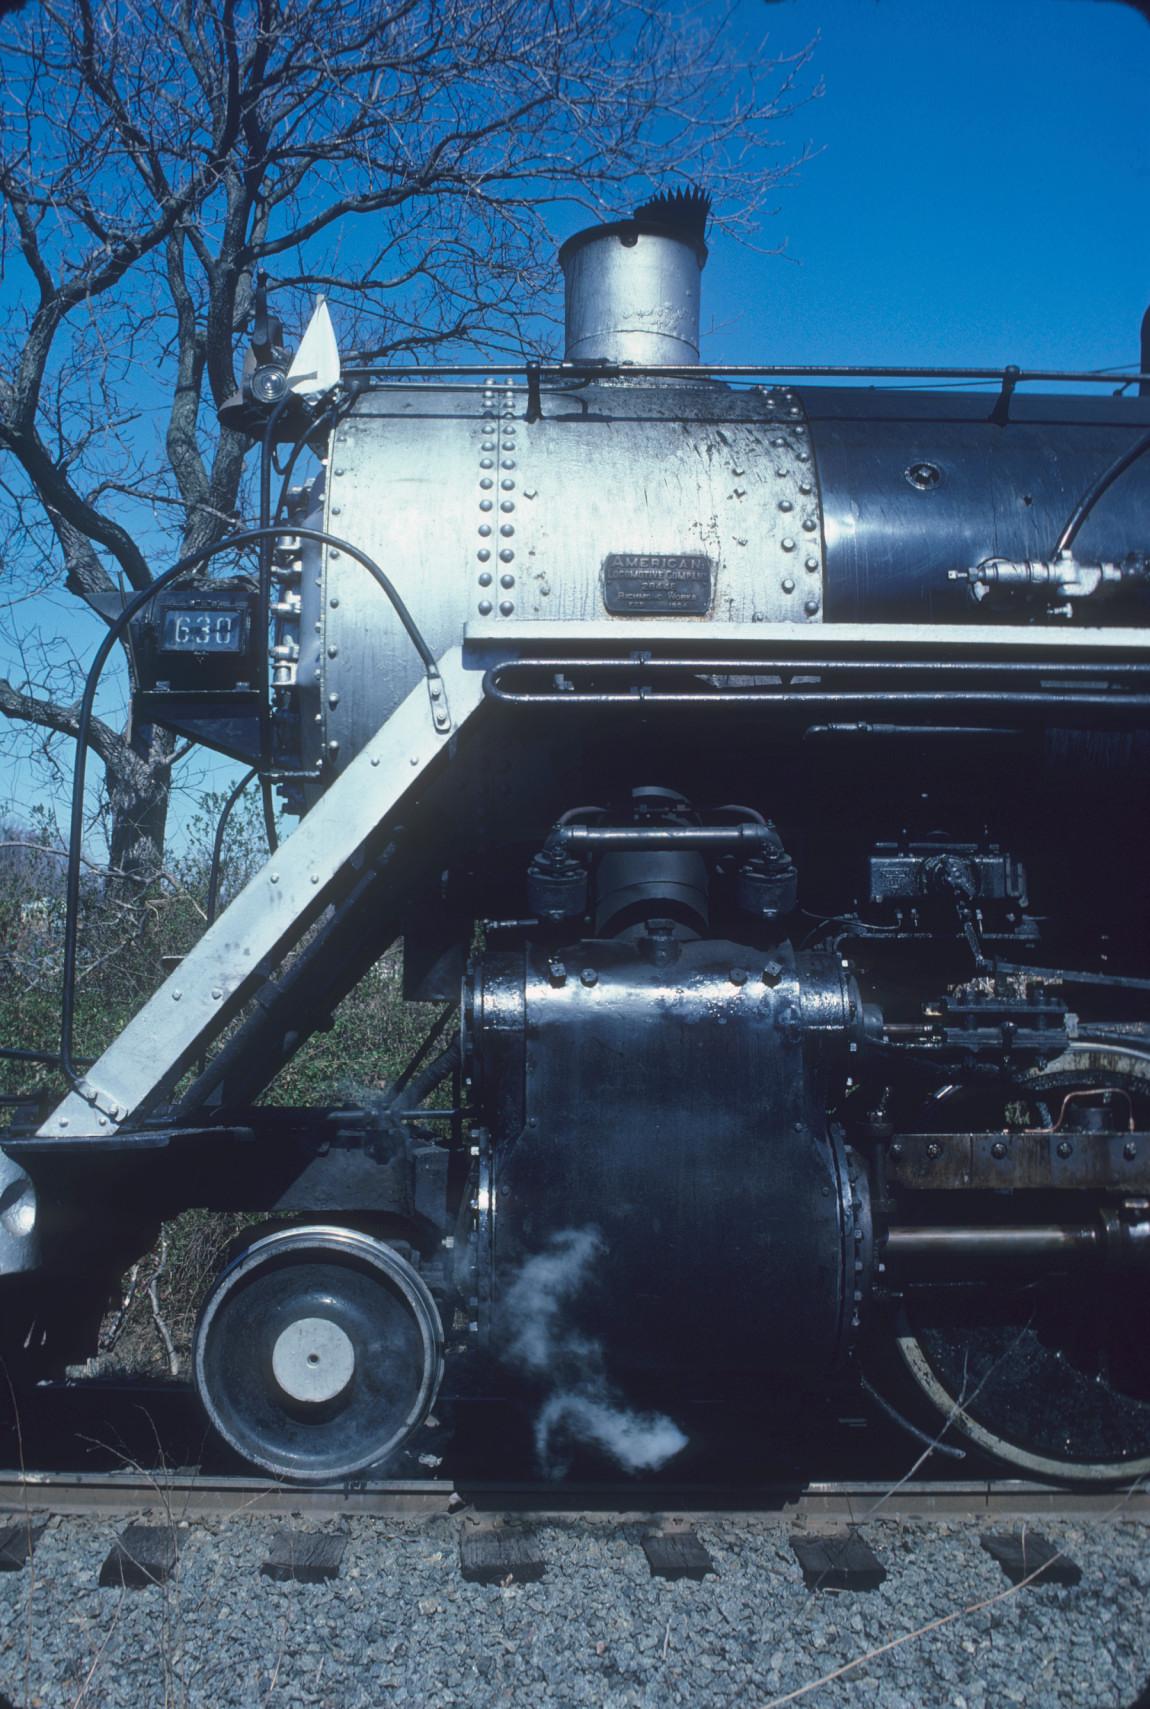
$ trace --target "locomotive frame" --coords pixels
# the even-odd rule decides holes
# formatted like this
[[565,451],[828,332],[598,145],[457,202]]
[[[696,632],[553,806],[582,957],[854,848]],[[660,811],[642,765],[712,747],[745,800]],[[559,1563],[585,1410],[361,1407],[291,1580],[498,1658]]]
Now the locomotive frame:
[[[761,384],[784,370],[697,368],[691,354],[706,207],[680,197],[569,244],[568,362],[345,375],[342,384],[303,404],[287,371],[251,375],[241,409],[264,440],[261,523],[176,567],[113,622],[96,663],[136,624],[140,710],[241,759],[287,792],[302,821],[94,1065],[73,1064],[66,988],[62,1056],[72,1092],[3,1136],[0,1259],[8,1360],[35,1375],[83,1349],[109,1282],[161,1219],[191,1204],[266,1213],[273,1222],[224,1264],[200,1314],[194,1375],[210,1419],[239,1454],[288,1478],[356,1476],[396,1451],[429,1412],[451,1347],[481,1343],[538,1395],[541,1451],[563,1432],[643,1470],[678,1439],[665,1425],[682,1396],[869,1380],[913,1429],[916,1411],[1041,1477],[1109,1482],[1150,1469],[1150,1361],[1141,1327],[1150,1270],[1150,907],[1137,854],[1150,708],[1150,496],[1131,474],[1150,445],[1150,398],[1025,397],[1027,380],[1099,384],[1096,375],[950,370],[931,378],[999,381],[998,396]],[[378,1109],[280,1110],[256,1102],[276,1071],[399,936],[408,995],[458,1004],[459,1038],[435,1037]],[[206,561],[245,545],[259,551],[255,583],[205,584]],[[308,442],[325,450],[325,478],[288,495],[297,455]],[[817,369],[785,378],[918,380],[925,370]],[[218,646],[165,614],[212,608]],[[270,507],[271,450],[292,443],[280,505]],[[76,860],[70,873],[69,969],[75,958]],[[453,1076],[450,1108],[425,1104]]]

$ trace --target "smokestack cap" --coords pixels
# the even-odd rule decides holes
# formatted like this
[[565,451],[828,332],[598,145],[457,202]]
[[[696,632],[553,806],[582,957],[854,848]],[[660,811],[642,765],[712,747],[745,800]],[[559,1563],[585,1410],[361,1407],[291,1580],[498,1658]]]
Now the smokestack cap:
[[662,193],[636,210],[632,219],[592,227],[571,236],[558,251],[565,278],[566,361],[683,366],[698,362],[700,274],[708,255],[704,234],[711,201],[704,191],[693,189]]
[[631,219],[612,222],[586,228],[567,239],[559,250],[559,262],[566,272],[571,255],[581,246],[614,236],[630,247],[644,234],[671,238],[694,247],[701,268],[707,260],[708,250],[704,240],[706,227],[712,204],[710,194],[696,187],[660,193],[636,209]]

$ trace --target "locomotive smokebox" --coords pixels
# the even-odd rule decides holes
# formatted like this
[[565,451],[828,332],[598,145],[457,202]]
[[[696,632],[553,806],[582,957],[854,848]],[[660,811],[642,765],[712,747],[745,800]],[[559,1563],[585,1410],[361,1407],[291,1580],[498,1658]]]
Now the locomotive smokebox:
[[565,360],[625,364],[692,365],[699,360],[700,276],[707,257],[704,235],[710,200],[703,192],[692,190],[661,195],[637,210],[632,219],[589,228],[568,239],[558,254],[565,278]]

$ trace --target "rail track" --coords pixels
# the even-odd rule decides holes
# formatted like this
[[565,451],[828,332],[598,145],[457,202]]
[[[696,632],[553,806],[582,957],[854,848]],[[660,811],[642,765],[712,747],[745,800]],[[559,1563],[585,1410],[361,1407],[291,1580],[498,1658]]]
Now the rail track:
[[[52,1701],[51,1680],[75,1661],[52,1646],[86,1633],[83,1665],[167,1680],[173,1663],[156,1635],[175,1629],[204,1686],[188,1705],[267,1701],[283,1677],[314,1687],[320,1658],[330,1674],[328,1702],[359,1702],[378,1669],[389,1686],[411,1685],[404,1702],[442,1702],[445,1680],[485,1683],[502,1667],[501,1698],[525,1702],[574,1701],[546,1692],[563,1669],[587,1681],[580,1701],[616,1702],[619,1680],[654,1682],[659,1701],[752,1702],[774,1709],[846,1677],[898,1667],[899,1702],[951,1702],[955,1678],[971,1679],[969,1702],[1097,1703],[1100,1709],[1146,1709],[1146,1651],[1136,1614],[1145,1567],[1150,1491],[1141,1486],[1092,1492],[1008,1479],[849,1479],[763,1483],[480,1482],[435,1476],[304,1487],[243,1475],[163,1467],[147,1471],[0,1470],[0,1609],[30,1660],[0,1679],[0,1708]],[[972,1693],[989,1666],[1012,1687],[1010,1697]],[[1089,1695],[1104,1672],[1110,1693]]]
[[495,1521],[500,1515],[529,1514],[534,1518],[600,1516],[617,1522],[659,1516],[713,1514],[750,1520],[858,1525],[875,1516],[888,1520],[1027,1518],[1150,1520],[1150,1490],[1144,1486],[1088,1492],[1028,1481],[986,1479],[911,1481],[893,1486],[884,1481],[822,1482],[762,1485],[750,1490],[708,1485],[616,1484],[563,1486],[539,1483],[460,1484],[436,1478],[359,1482],[326,1486],[287,1485],[256,1477],[207,1475],[184,1470],[98,1473],[23,1471],[0,1471],[0,1514],[7,1516],[162,1515],[171,1520],[248,1516],[329,1520],[357,1516],[404,1519],[467,1514]]
[[[800,1451],[780,1438],[771,1444],[771,1476],[747,1476],[754,1457],[725,1460],[720,1448],[676,1479],[601,1479],[590,1466],[561,1483],[526,1475],[527,1453],[463,1462],[437,1429],[424,1445],[437,1451],[423,1472],[411,1454],[396,1475],[308,1485],[289,1483],[214,1458],[187,1385],[89,1380],[41,1387],[19,1430],[0,1438],[0,1524],[20,1517],[149,1516],[168,1523],[244,1516],[318,1523],[362,1516],[406,1521],[458,1515],[492,1525],[511,1515],[645,1521],[712,1515],[752,1522],[858,1526],[867,1520],[1060,1519],[1150,1519],[1150,1486],[1092,1490],[995,1476],[990,1464],[971,1458],[958,1477],[932,1477],[938,1462],[909,1471],[914,1452],[878,1418],[862,1429],[828,1421]],[[513,1434],[514,1420],[502,1411],[484,1430],[487,1445]]]

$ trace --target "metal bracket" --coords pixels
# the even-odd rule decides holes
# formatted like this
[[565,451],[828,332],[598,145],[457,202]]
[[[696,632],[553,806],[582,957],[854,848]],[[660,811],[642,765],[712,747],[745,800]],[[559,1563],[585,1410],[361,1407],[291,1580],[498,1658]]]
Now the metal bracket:
[[[103,1117],[109,1118],[113,1123],[119,1120],[124,1113],[118,1101],[110,1094],[102,1090],[85,1077],[79,1082],[78,1090],[81,1096]],[[100,1122],[101,1128],[107,1128],[109,1123],[106,1119]]]
[[541,380],[541,364],[537,361],[529,361],[526,365],[527,391],[527,406],[525,420],[529,425],[542,419]]
[[431,708],[433,723],[437,733],[448,733],[452,727],[452,720],[441,673],[436,667],[427,671],[425,677]]
[[1003,426],[1009,422],[1011,403],[1015,389],[1022,375],[1018,365],[1008,364],[1003,371],[1000,392],[989,418],[992,423]]

